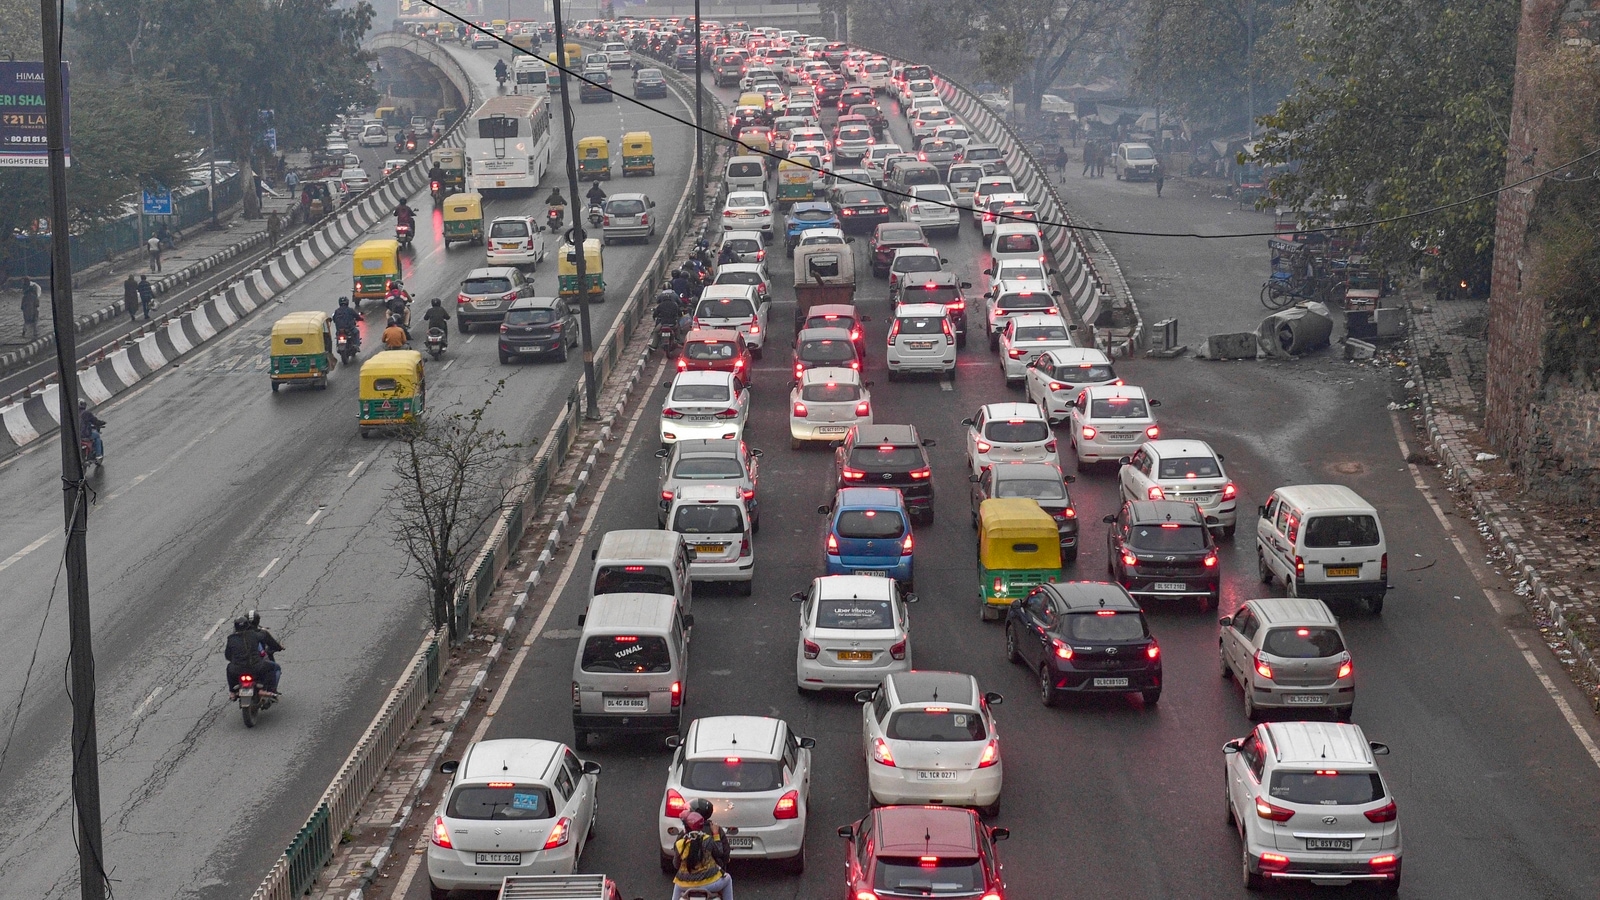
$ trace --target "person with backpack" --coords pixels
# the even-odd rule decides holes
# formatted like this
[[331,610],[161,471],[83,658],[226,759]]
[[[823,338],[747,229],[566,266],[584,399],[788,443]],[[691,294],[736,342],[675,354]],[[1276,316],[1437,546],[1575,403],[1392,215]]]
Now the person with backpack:
[[715,847],[716,839],[707,828],[707,819],[700,813],[689,808],[682,816],[684,832],[674,843],[676,870],[672,900],[680,900],[685,891],[697,889],[717,895],[723,900],[733,900],[732,880],[718,861]]

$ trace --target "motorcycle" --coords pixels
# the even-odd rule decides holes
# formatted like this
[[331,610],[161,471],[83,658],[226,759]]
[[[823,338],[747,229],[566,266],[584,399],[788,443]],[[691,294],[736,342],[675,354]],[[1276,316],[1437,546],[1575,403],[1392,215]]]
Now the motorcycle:
[[409,248],[412,242],[413,232],[413,224],[401,221],[396,223],[396,240],[401,248]]
[[443,192],[442,185],[440,181],[435,180],[430,182],[430,192],[435,205],[439,204],[443,198]]
[[547,216],[547,226],[552,233],[556,233],[561,229],[564,218],[564,207],[555,206],[548,209]]
[[349,365],[358,356],[360,348],[360,340],[359,333],[353,328],[340,328],[337,333],[337,352],[342,363]]
[[586,216],[591,226],[596,227],[601,226],[605,216],[603,208],[600,204],[590,204],[586,210]]
[[652,348],[661,350],[668,355],[674,354],[680,349],[678,325],[657,321],[655,334],[652,343]]
[[248,728],[253,728],[258,715],[271,707],[277,698],[259,687],[254,676],[250,674],[241,674],[235,700],[239,705],[244,724]]
[[103,453],[97,456],[94,451],[94,443],[92,437],[85,435],[80,438],[80,462],[82,470],[86,472],[91,465],[103,467]]
[[411,152],[416,150],[418,142],[416,136],[413,134],[407,136],[404,143],[404,148],[405,152]]
[[435,361],[441,358],[445,350],[446,330],[439,327],[429,327],[425,341],[425,348]]

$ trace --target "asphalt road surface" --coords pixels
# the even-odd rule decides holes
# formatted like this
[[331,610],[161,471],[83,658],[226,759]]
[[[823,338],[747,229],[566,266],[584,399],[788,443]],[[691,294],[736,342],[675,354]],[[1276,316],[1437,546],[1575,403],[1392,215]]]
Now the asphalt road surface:
[[[863,275],[856,298],[873,320],[868,365],[877,422],[912,422],[932,439],[937,520],[917,530],[917,604],[911,611],[918,667],[965,671],[1007,699],[997,712],[1007,776],[999,818],[1013,836],[999,847],[1013,897],[1242,897],[1239,838],[1224,821],[1222,743],[1249,732],[1238,689],[1218,676],[1216,616],[1271,592],[1257,580],[1250,512],[1281,484],[1334,481],[1350,485],[1377,505],[1387,527],[1393,588],[1381,619],[1355,610],[1341,616],[1358,674],[1356,724],[1394,750],[1380,761],[1398,801],[1405,838],[1404,897],[1600,897],[1596,821],[1600,773],[1573,728],[1594,725],[1512,595],[1499,593],[1505,614],[1497,612],[1450,541],[1442,520],[1482,559],[1470,522],[1433,510],[1413,481],[1389,414],[1392,374],[1321,355],[1294,363],[1119,360],[1118,373],[1160,399],[1164,436],[1206,439],[1223,454],[1240,489],[1241,533],[1222,545],[1223,601],[1216,615],[1153,605],[1149,617],[1165,654],[1166,690],[1157,709],[1119,696],[1042,708],[1032,676],[1004,661],[1001,628],[978,620],[974,532],[970,529],[960,421],[986,402],[1023,399],[1002,384],[995,355],[978,339],[963,349],[953,390],[933,379],[888,384],[882,350],[888,311],[885,282]],[[843,847],[834,830],[868,812],[859,710],[850,696],[800,697],[793,686],[797,612],[787,597],[822,572],[823,519],[814,510],[831,498],[831,452],[787,450],[787,346],[792,337],[788,263],[780,248],[770,254],[776,286],[771,350],[756,368],[754,412],[744,437],[765,452],[759,494],[762,510],[754,596],[699,589],[686,697],[687,717],[740,714],[779,716],[818,742],[808,813],[808,867],[798,878],[755,863],[733,867],[741,899],[840,897]],[[571,740],[569,682],[591,548],[606,529],[655,527],[657,389],[652,391],[587,537],[572,551],[578,565],[486,736]],[[1111,241],[1150,321],[1177,314],[1188,342],[1207,332],[1251,328],[1261,317],[1256,293],[1268,265],[1264,238],[1219,242],[1118,238]],[[598,743],[600,822],[581,869],[615,876],[627,896],[666,897],[671,888],[658,870],[655,829],[669,757],[657,743],[612,739]],[[1069,177],[1065,195],[1083,220],[1132,229],[1270,230],[1270,220],[1172,180],[1159,201],[1152,187]],[[1102,516],[1116,509],[1115,477],[1103,469],[1079,472],[1073,492],[1085,534],[1074,578],[1101,579],[1107,563]],[[954,269],[981,288],[985,256],[968,219],[959,235],[935,241]],[[425,872],[403,896],[427,898]],[[897,135],[906,135],[894,103],[885,99]],[[1287,896],[1324,896],[1317,888],[1290,888]],[[858,272],[864,273],[865,240],[857,238]],[[1569,721],[1556,700],[1579,710]]]
[[[327,390],[268,390],[267,343],[271,325],[283,312],[332,308],[351,283],[349,250],[192,356],[97,411],[105,419],[106,465],[94,474],[88,541],[97,671],[106,864],[119,898],[240,898],[248,895],[295,833],[414,651],[427,625],[426,595],[391,538],[394,479],[388,442],[358,439],[355,366],[336,371]],[[0,896],[20,898],[75,897],[77,869],[68,789],[70,712],[65,692],[66,606],[57,444],[48,439],[0,465],[0,622],[0,726],[6,749],[0,780]],[[489,422],[536,446],[562,406],[582,359],[500,366],[493,332],[452,333],[444,361],[427,361],[429,416],[476,407],[502,378],[506,389],[490,410]],[[284,699],[247,732],[227,697],[221,652],[232,618],[253,607],[284,644]],[[691,172],[692,133],[656,113],[620,102],[577,107],[578,136],[649,129],[656,140],[658,175],[610,182],[608,190],[648,191],[669,216]],[[453,307],[456,287],[469,269],[485,264],[482,245],[443,247],[441,222],[425,191],[412,199],[420,230],[404,260],[405,284],[421,304],[437,296]],[[653,242],[606,248],[608,302],[593,307],[597,341],[655,250]],[[543,197],[566,170],[557,142],[552,171],[537,193],[489,200],[484,217],[517,213],[544,219]],[[457,51],[486,94],[494,94],[493,53]],[[540,295],[557,291],[554,250],[533,278]],[[380,319],[371,314],[363,355],[377,351]],[[369,171],[376,175],[389,148],[372,150]],[[392,223],[374,227],[370,237],[392,236]]]

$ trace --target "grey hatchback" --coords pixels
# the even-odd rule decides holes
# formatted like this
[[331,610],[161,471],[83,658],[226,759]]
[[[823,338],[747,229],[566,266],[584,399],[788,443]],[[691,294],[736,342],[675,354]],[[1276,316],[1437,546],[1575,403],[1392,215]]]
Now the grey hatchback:
[[578,347],[581,339],[578,321],[564,299],[557,297],[524,297],[511,304],[499,329],[498,350],[500,364],[506,364],[519,357],[554,354],[558,361],[567,361],[569,349]]
[[689,439],[676,442],[671,446],[657,451],[656,456],[662,460],[658,481],[660,496],[657,513],[658,527],[665,527],[667,514],[678,489],[693,485],[719,484],[737,487],[744,498],[753,531],[759,531],[759,507],[756,496],[762,450],[748,447],[742,440],[726,439]]

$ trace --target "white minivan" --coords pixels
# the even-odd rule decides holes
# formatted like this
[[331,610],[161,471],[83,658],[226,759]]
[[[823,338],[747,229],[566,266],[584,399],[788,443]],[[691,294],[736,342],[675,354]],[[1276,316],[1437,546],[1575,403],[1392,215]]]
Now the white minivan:
[[990,252],[995,265],[1010,260],[1045,261],[1044,245],[1038,226],[1030,222],[999,221],[995,223],[990,244]]
[[1341,485],[1291,485],[1275,490],[1259,511],[1257,530],[1258,567],[1263,584],[1281,578],[1290,596],[1325,599],[1364,599],[1372,614],[1381,613],[1388,584],[1388,557],[1384,532],[1375,508],[1352,489]]
[[766,172],[764,160],[758,156],[736,156],[729,159],[725,167],[724,179],[728,192],[761,191],[766,188]]

